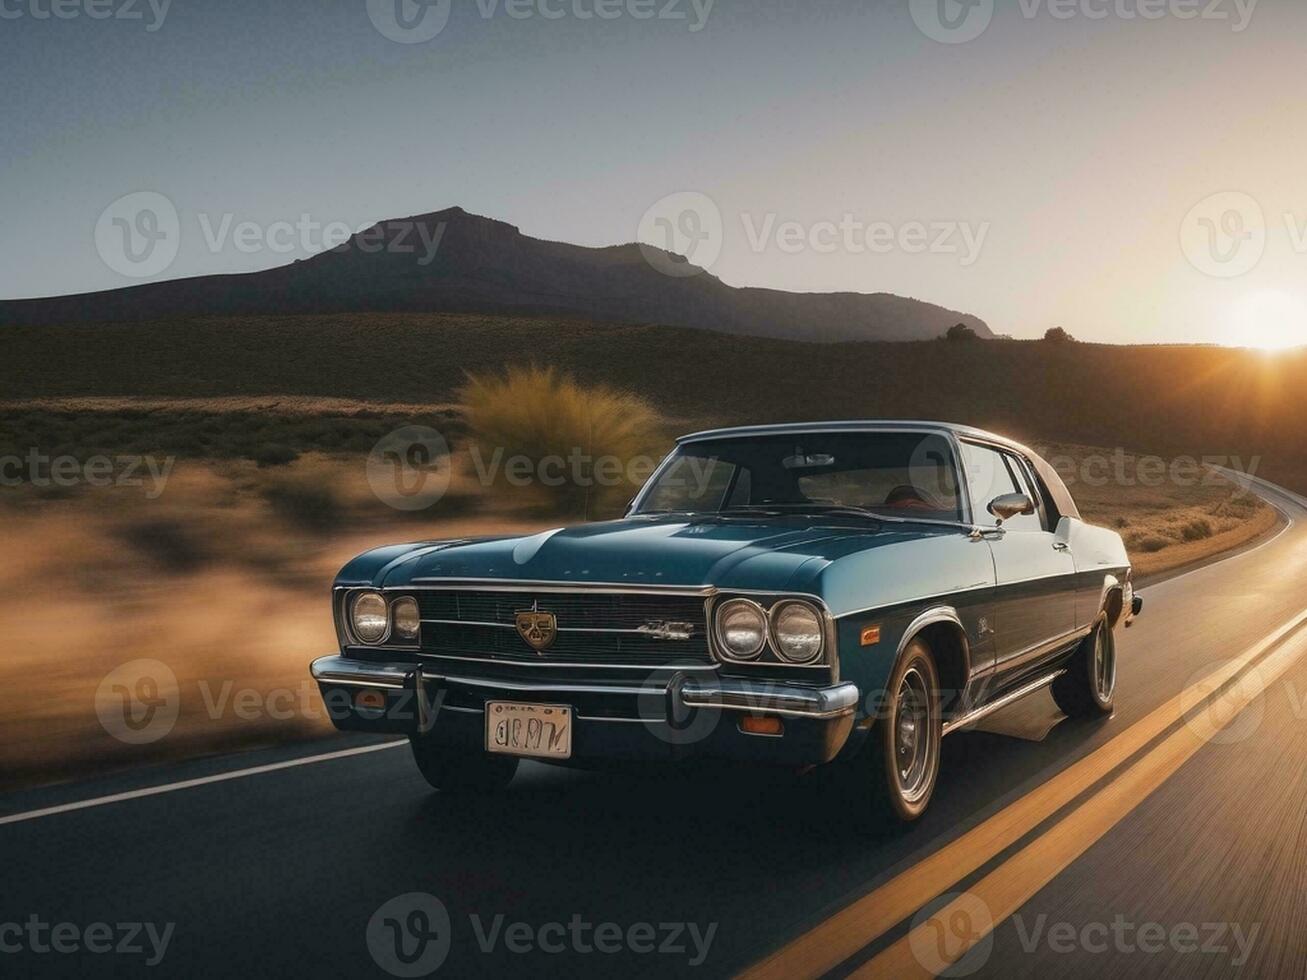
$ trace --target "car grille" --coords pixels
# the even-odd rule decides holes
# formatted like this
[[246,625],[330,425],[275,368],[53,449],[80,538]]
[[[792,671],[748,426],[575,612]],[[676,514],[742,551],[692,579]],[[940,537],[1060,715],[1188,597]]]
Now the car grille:
[[[655,666],[678,662],[712,662],[707,641],[704,601],[701,597],[657,594],[459,590],[425,590],[418,592],[423,651],[448,656],[481,657],[515,662],[607,664]],[[552,644],[540,653],[529,646],[516,629],[516,613],[535,610],[555,614],[558,632]],[[691,626],[689,639],[661,639],[638,632],[643,627],[668,622]]]

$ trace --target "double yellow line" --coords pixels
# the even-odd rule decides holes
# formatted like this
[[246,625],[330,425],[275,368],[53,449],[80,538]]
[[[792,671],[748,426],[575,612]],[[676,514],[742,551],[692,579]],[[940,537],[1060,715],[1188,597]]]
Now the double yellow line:
[[[745,971],[741,976],[753,980],[820,976],[844,962],[1037,828],[1183,718],[1186,723],[1042,835],[851,974],[857,977],[926,977],[958,960],[1137,806],[1307,651],[1307,636],[1293,636],[1307,621],[1306,610],[1174,697],[1110,741],[1036,789]],[[1238,676],[1288,637],[1294,638],[1243,676]]]

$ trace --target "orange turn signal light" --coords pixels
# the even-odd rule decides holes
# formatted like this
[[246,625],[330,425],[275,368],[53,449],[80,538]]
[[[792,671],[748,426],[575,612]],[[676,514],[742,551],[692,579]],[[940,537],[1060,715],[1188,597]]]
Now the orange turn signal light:
[[879,643],[881,636],[881,626],[878,624],[863,627],[860,636],[860,642],[861,646],[869,646]]
[[747,716],[740,719],[739,727],[742,732],[750,734],[778,736],[784,734],[784,726],[781,718],[771,717],[761,717]]
[[366,689],[357,692],[354,698],[354,703],[356,708],[363,711],[384,711],[386,706],[386,696],[382,691]]

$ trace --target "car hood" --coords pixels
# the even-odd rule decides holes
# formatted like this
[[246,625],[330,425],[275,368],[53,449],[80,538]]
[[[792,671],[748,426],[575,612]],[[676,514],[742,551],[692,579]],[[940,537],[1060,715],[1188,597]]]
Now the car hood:
[[360,556],[343,569],[336,584],[396,587],[442,580],[486,580],[644,586],[714,587],[771,591],[811,591],[822,569],[843,556],[940,533],[927,528],[877,524],[825,526],[790,520],[691,521],[663,518],[633,518],[546,531],[527,536],[436,542],[378,549]]

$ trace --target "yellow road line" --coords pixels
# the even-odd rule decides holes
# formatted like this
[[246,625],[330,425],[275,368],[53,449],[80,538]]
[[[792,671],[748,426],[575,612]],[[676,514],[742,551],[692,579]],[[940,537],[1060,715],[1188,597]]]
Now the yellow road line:
[[1159,787],[1307,651],[1307,637],[1299,636],[1266,659],[1132,766],[1044,834],[853,973],[856,978],[886,978],[929,977],[949,967],[1021,907]]
[[1187,712],[1307,620],[1307,609],[1143,718],[1121,734],[993,816],[741,973],[748,980],[779,980],[820,976],[850,957],[1036,828],[1094,783],[1111,772],[1181,718]]

